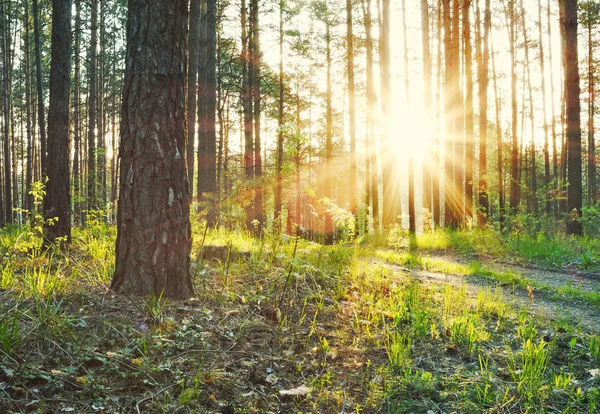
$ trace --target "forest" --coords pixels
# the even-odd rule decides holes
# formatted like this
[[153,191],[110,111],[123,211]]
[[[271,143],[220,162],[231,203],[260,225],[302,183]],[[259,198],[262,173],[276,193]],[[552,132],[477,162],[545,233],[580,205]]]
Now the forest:
[[600,39],[600,0],[7,0],[0,3],[0,413],[595,413],[600,411],[600,190],[595,126]]

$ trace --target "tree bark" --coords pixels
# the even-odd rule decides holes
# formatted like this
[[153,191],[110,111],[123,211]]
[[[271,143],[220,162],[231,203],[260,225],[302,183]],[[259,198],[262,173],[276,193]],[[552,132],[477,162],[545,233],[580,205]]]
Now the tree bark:
[[88,210],[94,210],[98,209],[97,198],[97,158],[96,139],[97,117],[97,46],[98,38],[97,34],[98,18],[97,14],[98,0],[92,0],[91,5],[91,33],[89,57],[90,67],[88,76],[89,86],[88,111],[88,133],[87,137],[88,141],[87,150],[88,154],[87,173],[88,180],[87,184],[88,190]]
[[259,7],[258,0],[250,0],[251,20],[252,25],[251,40],[251,55],[252,57],[251,62],[253,67],[252,74],[252,88],[254,132],[254,148],[255,154],[254,158],[255,164],[255,176],[256,182],[254,206],[255,212],[255,218],[258,222],[256,228],[256,234],[261,236],[265,222],[265,215],[264,211],[262,183],[260,182],[262,175],[261,136],[261,59],[259,28]]
[[567,191],[567,210],[568,216],[566,231],[568,235],[583,235],[583,229],[580,221],[582,205],[582,170],[581,147],[580,106],[580,92],[578,64],[577,13],[577,0],[559,0],[561,34],[564,41],[564,97],[566,105],[566,134],[568,173],[567,178],[568,182]]
[[34,20],[34,32],[36,75],[37,99],[38,124],[40,135],[40,154],[41,174],[42,178],[46,176],[46,141],[45,118],[44,100],[43,95],[42,77],[41,54],[40,27],[40,13],[38,7],[38,0],[33,0],[32,5],[32,9]]
[[[429,7],[428,0],[421,0],[421,35],[423,54],[424,109],[426,122],[433,122],[432,113],[432,68],[430,44],[429,21]],[[433,159],[435,155],[434,142],[428,142],[432,137],[425,137],[428,141],[427,154],[422,168],[423,172],[423,209],[431,212],[433,203],[432,198],[432,174],[437,174],[433,167]]]
[[25,45],[25,63],[26,111],[27,152],[26,181],[25,179],[26,202],[24,208],[29,211],[31,217],[33,213],[33,195],[30,194],[33,175],[33,133],[31,103],[32,105],[30,56],[30,27],[29,4],[27,0],[24,0],[24,6]]
[[200,27],[200,6],[201,0],[190,0],[190,6],[189,29],[188,48],[189,46],[188,71],[188,114],[187,137],[186,151],[187,157],[188,181],[190,185],[190,196],[193,197],[194,185],[194,153],[197,121],[196,123],[197,98],[198,94],[197,79],[199,63]]
[[127,25],[126,70],[123,88],[120,155],[121,159],[119,199],[117,226],[116,267],[111,289],[120,293],[143,295],[150,294],[183,300],[193,294],[193,289],[190,271],[191,230],[190,219],[190,199],[187,177],[185,145],[186,139],[186,94],[187,0],[156,0],[150,3],[144,0],[130,0]]
[[282,225],[281,221],[282,205],[283,179],[282,173],[283,171],[283,153],[284,137],[283,133],[284,117],[284,75],[283,70],[284,58],[283,53],[284,35],[284,31],[283,27],[284,23],[284,0],[279,0],[279,59],[279,72],[278,85],[279,89],[278,110],[278,122],[276,166],[276,186],[274,198],[274,219],[276,228],[280,231]]
[[5,216],[5,224],[13,224],[12,176],[11,167],[11,154],[10,147],[11,125],[12,83],[11,34],[9,11],[6,4],[0,4],[0,11],[2,38],[3,71],[2,75],[3,79],[2,91],[4,122],[4,138],[3,142],[4,156],[4,168]]
[[201,22],[198,75],[198,88],[199,92],[198,101],[198,184],[197,195],[199,201],[208,202],[207,226],[213,227],[216,225],[217,213],[216,207],[213,203],[217,188],[216,183],[216,0],[201,0]]
[[[247,187],[251,189],[250,183],[254,177],[254,155],[252,126],[253,128],[252,116],[251,67],[248,52],[249,37],[247,27],[247,19],[246,0],[242,0],[241,7],[241,34],[242,48],[241,52],[242,66],[242,99],[243,115],[244,149],[244,162],[245,176]],[[254,198],[252,193],[251,200],[245,208],[246,218],[246,226],[249,231],[253,230],[254,210]]]
[[55,243],[61,238],[60,245],[64,249],[71,240],[71,202],[70,171],[69,112],[71,53],[71,0],[53,0],[52,19],[51,61],[50,80],[50,102],[48,114],[48,157],[53,161],[47,165],[47,187],[44,202],[44,245],[48,246]]
[[464,103],[465,117],[465,214],[468,220],[473,218],[473,180],[474,158],[474,126],[473,103],[473,93],[472,52],[471,38],[470,15],[471,0],[463,0],[462,12],[463,22],[463,35],[465,71],[465,99]]
[[489,202],[487,178],[487,154],[488,116],[487,112],[488,108],[489,63],[489,37],[491,29],[491,19],[490,0],[485,0],[485,5],[483,27],[484,25],[483,46],[483,51],[480,60],[478,75],[479,88],[478,92],[479,104],[479,132],[480,136],[479,143],[479,199],[478,197],[479,204],[478,223],[481,228],[487,223],[489,212]]
[[350,142],[350,167],[349,188],[350,210],[355,218],[355,227],[354,232],[358,235],[358,225],[357,208],[358,204],[357,197],[357,163],[356,140],[356,105],[355,96],[354,45],[353,22],[352,16],[353,14],[353,7],[352,0],[346,0],[346,25],[347,71],[348,95],[349,102],[348,115]]
[[544,185],[546,193],[546,197],[545,209],[546,215],[550,215],[551,209],[551,199],[548,193],[550,192],[550,171],[549,148],[549,128],[547,116],[547,105],[546,101],[547,97],[546,87],[545,68],[544,46],[543,44],[542,9],[541,0],[538,0],[538,34],[539,50],[540,72],[543,75],[541,79],[542,103],[542,109],[544,136]]
[[515,49],[516,37],[516,21],[514,4],[516,0],[509,0],[509,40],[511,63],[511,128],[512,151],[511,152],[511,171],[510,194],[510,214],[514,215],[518,212],[520,196],[519,163],[519,149],[517,129],[518,116],[517,107],[517,86],[516,63],[516,53]]

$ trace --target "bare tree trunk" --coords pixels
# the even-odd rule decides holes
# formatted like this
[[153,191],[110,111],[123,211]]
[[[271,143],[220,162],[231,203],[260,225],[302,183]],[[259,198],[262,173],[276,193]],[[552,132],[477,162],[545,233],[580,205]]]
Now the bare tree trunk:
[[[391,146],[389,132],[390,128],[391,108],[391,84],[390,61],[390,0],[382,0],[382,6],[379,48],[380,60],[381,109],[381,120],[380,157],[382,164],[383,201],[382,210],[383,214],[382,219],[384,228],[388,227],[393,224],[401,223],[401,207],[399,181],[397,175],[397,165],[394,152],[390,150]],[[403,30],[406,31],[405,12],[403,12]],[[405,54],[406,56],[406,35],[404,38]],[[413,211],[414,209],[414,181],[413,183]],[[403,0],[402,6],[405,11],[405,0]]]
[[116,268],[111,287],[113,291],[129,294],[162,296],[184,300],[194,293],[190,272],[191,229],[190,220],[190,198],[185,156],[186,130],[186,61],[188,13],[186,0],[130,0],[128,13],[126,67],[123,91],[123,114],[121,132],[121,176],[117,225]]
[[595,156],[596,152],[595,145],[595,129],[594,125],[595,109],[595,92],[594,69],[593,46],[592,27],[594,23],[591,10],[591,3],[587,5],[588,9],[587,22],[588,48],[588,144],[588,155],[587,159],[588,175],[588,202],[592,204],[596,202],[596,163]]
[[[74,148],[73,171],[73,179],[74,187],[73,191],[74,203],[74,213],[75,225],[80,223],[81,206],[80,202],[81,192],[80,159],[80,147],[81,143],[80,128],[80,66],[81,28],[81,0],[75,0],[76,11],[74,37],[75,35],[74,79],[73,108],[74,112],[73,116],[74,124]],[[117,155],[114,153],[113,158]]]
[[[241,52],[242,64],[242,100],[244,124],[244,144],[245,148],[244,155],[245,177],[249,185],[254,176],[254,161],[253,136],[252,129],[253,125],[252,120],[252,109],[251,76],[252,78],[250,60],[248,53],[248,45],[249,37],[247,31],[247,21],[246,0],[242,0],[241,7],[241,32],[242,48]],[[254,196],[246,208],[246,227],[251,232],[253,227],[252,223],[254,219]]]
[[347,80],[348,84],[349,114],[350,153],[350,168],[349,187],[350,209],[355,218],[355,234],[358,234],[357,205],[358,205],[357,196],[357,164],[356,141],[356,125],[355,90],[354,55],[354,45],[353,22],[352,17],[353,7],[352,0],[346,0],[346,22],[347,30],[346,35],[347,57]]
[[[432,67],[430,45],[429,20],[429,7],[428,0],[421,0],[421,28],[423,56],[423,73],[424,95],[424,103],[425,119],[429,122],[433,121],[432,112]],[[428,142],[427,154],[423,166],[423,209],[431,212],[432,208],[432,172],[434,175],[437,171],[433,169],[433,159],[436,155],[434,147],[434,142]]]
[[97,47],[98,37],[97,33],[98,19],[97,12],[98,4],[98,0],[92,0],[91,5],[91,43],[89,55],[90,67],[88,76],[89,82],[88,115],[88,143],[87,148],[88,154],[87,172],[88,180],[87,184],[88,190],[88,210],[93,210],[98,208],[97,197],[97,159],[96,138],[97,118]]
[[512,132],[511,137],[512,141],[511,164],[510,206],[510,214],[514,215],[518,212],[520,193],[519,168],[519,150],[517,128],[518,117],[517,108],[517,86],[516,63],[516,53],[515,49],[516,37],[516,20],[514,8],[514,4],[516,0],[509,0],[509,37],[511,61],[511,111],[512,109],[511,124]]
[[283,54],[284,34],[284,20],[283,16],[284,12],[284,0],[279,0],[279,78],[278,123],[277,148],[276,168],[277,180],[274,198],[274,222],[279,232],[282,225],[281,221],[282,203],[283,179],[282,175],[283,171],[283,153],[284,137],[283,133],[284,117],[284,77],[283,68],[284,58]]
[[45,116],[42,81],[41,51],[40,36],[40,13],[38,9],[38,0],[33,0],[32,5],[33,5],[32,9],[34,17],[34,37],[35,49],[36,71],[36,78],[38,111],[38,123],[40,134],[40,152],[41,174],[42,178],[46,176],[46,141]]
[[561,33],[564,40],[564,90],[566,106],[566,130],[568,171],[567,202],[567,211],[569,215],[566,229],[567,235],[582,235],[584,231],[580,219],[582,211],[582,169],[581,146],[580,109],[580,93],[578,63],[577,14],[577,0],[559,0],[561,29]]
[[[325,169],[327,173],[332,172],[333,142],[333,130],[332,95],[332,88],[331,71],[332,67],[331,46],[331,39],[329,15],[329,10],[327,10],[325,39],[326,45],[327,84],[326,101],[326,130]],[[325,217],[325,244],[330,245],[334,243],[334,230],[331,212],[326,212]],[[331,192],[331,179],[326,177],[325,181],[324,192],[326,197],[333,198]]]
[[26,179],[25,190],[27,194],[24,208],[32,214],[33,212],[33,195],[30,193],[33,175],[33,132],[31,107],[32,103],[31,83],[30,52],[30,28],[29,5],[28,1],[24,0],[24,5],[23,5],[25,13],[24,17],[25,33],[25,65],[26,109],[27,148],[27,156]]
[[188,62],[188,114],[187,137],[186,152],[187,158],[188,180],[190,187],[190,194],[193,198],[194,184],[194,153],[197,121],[196,123],[197,98],[198,94],[197,79],[199,63],[200,27],[200,6],[201,0],[190,0],[189,30],[188,47],[189,51]]
[[470,19],[470,12],[471,0],[463,0],[462,12],[463,20],[463,38],[465,66],[465,149],[465,214],[468,220],[473,218],[473,184],[474,150],[474,127],[473,104],[473,92],[472,53]]
[[265,223],[265,219],[261,178],[262,174],[261,139],[261,90],[260,86],[261,74],[261,56],[259,30],[259,9],[258,0],[250,0],[251,20],[252,31],[251,34],[251,63],[253,67],[252,74],[252,89],[254,130],[255,172],[255,176],[257,183],[255,190],[255,198],[254,202],[255,218],[258,222],[256,229],[256,234],[261,236]]
[[[542,99],[542,110],[544,134],[544,185],[546,193],[550,192],[550,171],[549,148],[549,128],[547,116],[547,105],[546,101],[547,97],[546,87],[545,68],[544,47],[543,43],[542,12],[541,0],[538,0],[538,34],[539,50],[540,72],[542,75],[541,81]],[[549,194],[547,197],[545,207],[545,211],[547,215],[550,215],[551,209],[551,204]]]
[[[551,111],[550,115],[551,121],[550,125],[551,127],[553,152],[552,162],[553,166],[553,184],[554,194],[558,194],[558,182],[559,178],[558,171],[558,160],[557,139],[556,122],[555,99],[554,72],[553,66],[552,39],[551,8],[550,10],[551,1],[547,0],[547,20],[548,50],[548,55],[550,71],[550,77],[549,81],[550,87],[550,93]],[[555,218],[559,218],[559,205],[558,200],[555,200],[554,205]]]
[[3,81],[2,90],[4,122],[4,135],[3,146],[4,164],[5,224],[13,224],[12,178],[11,169],[11,154],[10,150],[11,120],[10,116],[12,100],[12,72],[10,20],[9,11],[5,8],[9,5],[0,4],[0,22],[2,33],[2,54],[3,74],[2,72]]
[[[201,22],[198,75],[198,88],[199,92],[198,101],[198,183],[197,194],[199,202],[210,200],[209,195],[215,197],[217,188],[216,181],[216,0],[201,0]],[[218,212],[215,205],[210,201],[206,224],[212,228],[216,223]]]
[[492,73],[494,93],[496,130],[497,148],[497,159],[498,181],[499,211],[500,230],[504,230],[505,226],[505,189],[504,185],[503,158],[503,144],[501,122],[501,103],[497,85],[497,76],[495,62],[494,42],[491,38],[492,33],[490,30],[491,57],[492,63]]
[[432,173],[433,207],[433,219],[435,228],[439,228],[441,224],[441,199],[440,184],[442,177],[442,171],[440,159],[440,147],[441,143],[440,138],[441,134],[440,121],[443,104],[441,99],[442,83],[442,72],[443,74],[441,55],[442,57],[442,32],[443,24],[441,0],[437,0],[437,47],[436,66],[437,70],[436,87],[436,122],[437,128],[435,136],[432,143],[432,156],[431,169]]
[[71,0],[53,0],[52,17],[52,46],[50,80],[50,102],[48,116],[48,158],[53,161],[48,163],[47,170],[48,178],[46,194],[44,200],[44,245],[49,246],[60,239],[61,246],[64,250],[71,240],[71,199],[70,176],[69,109],[71,54]]

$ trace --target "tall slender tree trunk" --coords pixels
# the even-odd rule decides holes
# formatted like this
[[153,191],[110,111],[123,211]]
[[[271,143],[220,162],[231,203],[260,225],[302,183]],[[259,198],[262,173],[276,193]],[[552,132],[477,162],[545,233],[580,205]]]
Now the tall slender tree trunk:
[[369,169],[367,177],[369,187],[367,194],[370,198],[367,203],[371,201],[373,222],[375,230],[378,231],[379,227],[379,196],[377,174],[377,166],[376,147],[374,131],[375,115],[375,99],[373,67],[373,47],[372,30],[371,7],[371,0],[362,0],[362,4],[366,37],[366,56],[367,62],[366,71],[367,129],[368,141],[366,155],[369,159]]
[[97,197],[97,157],[96,138],[97,118],[97,63],[98,23],[98,0],[91,0],[91,33],[89,57],[90,64],[88,76],[89,82],[88,115],[88,128],[87,137],[88,143],[87,147],[88,157],[87,167],[88,206],[88,210],[94,210],[98,208]]
[[41,174],[42,178],[46,176],[46,141],[45,118],[44,100],[43,95],[42,76],[41,55],[40,26],[40,13],[38,5],[38,0],[32,0],[32,9],[34,20],[34,35],[35,51],[36,77],[37,97],[38,109],[37,107],[38,125],[40,133],[40,154]]
[[[399,183],[396,172],[397,168],[396,158],[390,141],[392,139],[389,135],[390,129],[391,107],[391,84],[390,61],[390,0],[382,0],[380,36],[379,46],[380,62],[381,108],[381,120],[380,157],[382,165],[383,202],[382,209],[383,215],[382,219],[384,228],[394,224],[401,223],[401,217]],[[405,14],[403,11],[403,26],[405,29]],[[405,10],[405,0],[403,0],[402,6]],[[406,35],[403,42],[406,46]],[[413,202],[414,200],[414,190],[413,192]]]
[[592,28],[594,23],[592,18],[591,5],[588,4],[587,28],[588,44],[588,138],[588,154],[587,158],[588,182],[588,202],[592,204],[596,202],[596,170],[595,128],[594,124],[595,110],[595,92],[594,69],[593,44],[593,32]]
[[473,92],[472,55],[470,13],[471,0],[463,0],[462,12],[463,22],[463,35],[465,70],[465,154],[465,214],[468,219],[472,219],[473,215],[473,192],[474,142],[474,126],[473,103]]
[[259,29],[259,5],[258,0],[250,0],[252,30],[251,34],[252,56],[251,63],[253,67],[252,88],[254,132],[255,170],[255,177],[257,181],[254,204],[255,212],[255,219],[259,222],[256,229],[257,235],[261,235],[265,224],[265,215],[264,211],[262,183],[260,181],[262,174],[261,137],[261,66],[261,55]]
[[432,159],[431,163],[432,179],[433,203],[433,220],[435,228],[439,228],[441,224],[441,199],[440,184],[442,177],[442,171],[440,159],[440,149],[441,142],[439,137],[441,136],[441,129],[440,122],[443,104],[441,98],[443,70],[442,65],[442,34],[443,22],[441,0],[437,0],[437,35],[436,66],[437,70],[436,85],[436,132],[432,142]]
[[24,208],[30,212],[31,218],[33,213],[33,195],[30,194],[33,175],[33,132],[31,107],[32,103],[31,82],[30,51],[30,27],[29,4],[28,0],[24,0],[24,15],[25,37],[25,49],[24,53],[25,63],[26,115],[27,149],[27,155],[26,178],[25,182],[26,200]]
[[[198,78],[198,88],[199,92],[198,101],[198,182],[197,195],[199,201],[207,201],[216,195],[217,186],[216,181],[216,0],[201,0],[201,23],[199,57]],[[207,225],[211,227],[216,225],[218,211],[213,199],[208,206]]]
[[[74,137],[73,180],[74,214],[75,224],[80,224],[81,204],[80,198],[81,196],[80,157],[80,147],[81,143],[80,128],[80,66],[81,28],[81,0],[75,0],[76,13],[74,34],[75,38],[74,65],[74,77],[73,84],[74,88],[73,97],[73,105]],[[117,155],[113,153],[113,159]]]
[[350,141],[350,167],[349,188],[350,210],[355,218],[355,227],[354,232],[358,235],[357,205],[358,207],[357,194],[357,162],[356,139],[356,113],[355,90],[354,53],[354,45],[353,22],[352,16],[353,14],[353,7],[352,0],[346,0],[346,24],[347,70],[348,94],[349,105],[348,114]]
[[2,89],[4,124],[3,150],[4,160],[5,221],[6,225],[13,223],[12,179],[11,168],[11,154],[10,150],[11,122],[12,86],[12,70],[11,47],[11,37],[10,20],[8,4],[0,4],[0,22],[2,33],[2,55],[3,71],[2,75],[3,81]]
[[44,245],[48,246],[56,242],[61,237],[61,247],[65,248],[71,240],[71,199],[70,176],[69,109],[71,54],[71,0],[53,0],[52,17],[52,27],[50,85],[50,102],[48,116],[48,157],[53,161],[48,166],[47,172],[48,176],[47,189],[44,200]]
[[[332,84],[331,73],[332,69],[331,42],[332,41],[330,28],[331,24],[329,20],[331,11],[327,10],[325,39],[326,47],[326,60],[327,72],[326,79],[327,83],[326,102],[326,129],[325,168],[326,174],[330,174],[332,170],[333,144],[333,120],[332,97]],[[326,212],[325,217],[325,244],[330,245],[334,243],[334,230],[331,212]],[[332,198],[331,180],[328,176],[325,180],[324,193],[327,197]]]
[[456,144],[454,130],[455,105],[458,105],[455,99],[455,94],[453,78],[456,71],[455,62],[453,57],[452,28],[452,21],[450,5],[450,0],[442,0],[443,10],[444,42],[444,109],[446,125],[445,150],[445,161],[444,170],[445,174],[444,187],[445,208],[444,211],[444,222],[445,226],[453,227],[457,226],[458,219],[457,214],[457,192],[453,172],[455,164],[455,154],[454,147]]
[[492,74],[494,94],[495,110],[496,135],[497,145],[497,159],[498,181],[499,216],[500,228],[502,231],[505,227],[505,197],[504,174],[503,167],[504,169],[503,152],[504,152],[501,122],[501,100],[498,92],[497,79],[497,75],[495,61],[494,43],[491,37],[492,33],[490,30],[491,59],[492,61]]
[[490,0],[485,0],[485,5],[483,27],[484,25],[483,46],[483,51],[480,60],[478,75],[479,89],[478,93],[479,103],[479,132],[480,136],[479,143],[479,207],[478,220],[479,226],[484,226],[487,222],[490,207],[489,203],[487,177],[487,154],[488,116],[487,112],[488,108],[489,65],[489,39],[491,28],[491,19]]
[[279,77],[278,81],[279,85],[278,116],[277,152],[276,161],[276,188],[274,198],[274,220],[279,232],[282,225],[281,221],[283,182],[283,153],[284,137],[283,133],[284,117],[284,75],[283,70],[284,58],[283,54],[284,34],[284,10],[285,0],[279,0]]
[[97,70],[98,74],[97,87],[97,132],[97,175],[96,180],[97,186],[96,201],[99,209],[103,211],[106,207],[106,133],[104,88],[105,68],[105,6],[106,0],[98,0],[100,8],[99,32],[98,37],[99,46],[97,60]]
[[[423,59],[424,109],[426,122],[430,123],[433,121],[432,112],[432,68],[430,44],[429,21],[429,7],[428,0],[421,0],[421,35],[423,54]],[[426,158],[422,168],[423,172],[423,209],[431,212],[433,203],[432,196],[432,174],[436,174],[436,170],[432,168],[433,166],[433,159],[436,155],[433,141],[429,141],[432,137],[426,137],[428,144]]]
[[[414,158],[411,153],[408,159],[408,204],[409,226],[409,232],[414,234],[416,230],[415,193]],[[410,88],[408,46],[408,39],[406,19],[406,0],[402,0],[402,20],[403,42],[404,70],[405,92],[405,103],[406,107],[410,107]],[[389,151],[388,149],[386,156],[390,157]],[[384,195],[386,190],[384,181]]]
[[[541,0],[538,0],[538,36],[539,50],[540,72],[542,75],[541,80],[542,102],[542,109],[544,136],[544,185],[547,195],[550,189],[550,171],[549,148],[549,128],[547,114],[547,95],[546,88],[545,65],[543,35],[542,8]],[[545,211],[546,215],[549,215],[551,211],[551,200],[549,196],[546,196]]]
[[[555,197],[558,193],[558,157],[557,140],[556,121],[555,98],[554,72],[552,46],[552,34],[551,11],[550,4],[551,6],[551,0],[547,0],[547,22],[548,56],[550,71],[550,77],[549,81],[550,87],[550,100],[551,104],[550,109],[550,125],[552,138],[553,156],[552,154],[553,174],[553,188]],[[559,218],[559,203],[557,198],[554,203],[554,209],[555,217]]]
[[530,211],[537,215],[538,211],[537,188],[536,153],[535,155],[535,123],[533,97],[533,93],[529,54],[529,43],[526,22],[526,15],[523,0],[521,0],[520,6],[522,23],[525,57],[525,67],[526,69],[529,106],[528,116],[529,115],[531,138],[529,148],[530,160],[530,168],[529,172],[530,176],[528,183],[530,187],[530,193],[528,198]]
[[511,138],[512,142],[511,161],[510,203],[510,214],[515,215],[518,211],[520,194],[519,165],[519,148],[517,128],[518,117],[517,104],[517,86],[516,63],[516,31],[515,0],[509,0],[509,36],[511,64],[511,114]]
[[[248,48],[249,38],[247,28],[247,15],[246,0],[242,0],[241,7],[241,32],[242,48],[241,52],[242,64],[242,98],[243,114],[244,148],[244,159],[245,177],[248,184],[248,188],[250,188],[250,182],[254,177],[254,155],[252,126],[253,128],[252,115],[251,70],[250,59],[248,55]],[[251,201],[246,207],[246,226],[249,231],[253,230],[254,210],[254,198],[252,195]]]
[[194,153],[197,121],[196,123],[197,98],[198,94],[197,79],[199,63],[200,27],[200,6],[201,0],[190,0],[189,30],[188,45],[189,52],[188,61],[188,113],[187,136],[186,152],[187,158],[188,181],[190,188],[190,194],[193,198],[194,184]]
[[580,110],[580,93],[578,63],[577,14],[577,0],[559,0],[560,12],[561,32],[564,42],[564,92],[566,107],[566,134],[568,173],[567,200],[567,209],[568,215],[566,231],[568,235],[583,235],[583,229],[580,219],[582,211],[582,168],[581,145]]

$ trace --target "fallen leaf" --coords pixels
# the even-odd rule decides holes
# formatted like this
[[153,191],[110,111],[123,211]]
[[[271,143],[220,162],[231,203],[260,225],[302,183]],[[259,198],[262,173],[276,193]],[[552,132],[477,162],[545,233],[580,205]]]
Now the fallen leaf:
[[266,381],[272,384],[276,384],[277,383],[279,379],[274,374],[270,374],[266,377]]
[[303,385],[296,388],[291,389],[287,390],[281,390],[279,391],[280,395],[285,396],[304,396],[308,394],[311,390],[312,389]]
[[589,369],[590,376],[591,374],[592,378],[594,378],[599,375],[600,375],[600,369],[592,369],[590,370]]

